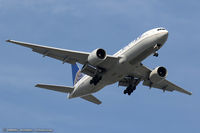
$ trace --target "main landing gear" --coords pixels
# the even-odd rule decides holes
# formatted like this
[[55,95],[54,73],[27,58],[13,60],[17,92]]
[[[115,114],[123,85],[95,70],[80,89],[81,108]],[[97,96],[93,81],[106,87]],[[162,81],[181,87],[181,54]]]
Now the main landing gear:
[[134,90],[136,90],[136,86],[140,83],[141,79],[138,79],[131,76],[128,76],[124,78],[120,81],[119,82],[119,86],[126,86],[127,87],[124,91],[123,93],[126,94],[131,95]]
[[104,68],[96,67],[91,65],[87,63],[88,64],[86,64],[82,67],[81,72],[90,76],[91,77],[93,78],[90,80],[90,84],[92,84],[97,85],[102,78],[103,73],[106,71]]
[[128,95],[131,95],[134,90],[136,90],[136,86],[129,85],[124,91],[124,94],[127,94],[128,92]]
[[102,78],[102,76],[96,75],[90,80],[90,84],[92,84],[97,85]]

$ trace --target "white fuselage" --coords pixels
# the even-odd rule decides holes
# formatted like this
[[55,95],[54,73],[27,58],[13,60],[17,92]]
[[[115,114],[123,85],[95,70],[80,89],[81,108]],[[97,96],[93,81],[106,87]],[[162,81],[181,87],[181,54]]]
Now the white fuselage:
[[75,88],[73,92],[69,94],[68,98],[81,97],[96,92],[100,90],[107,85],[112,84],[119,81],[125,77],[131,71],[133,71],[134,67],[132,66],[136,65],[152,54],[156,52],[157,50],[161,48],[166,41],[168,37],[168,31],[163,28],[157,28],[148,31],[143,34],[135,40],[133,41],[128,45],[114,54],[115,57],[119,57],[119,61],[115,64],[113,64],[112,69],[108,70],[103,74],[102,79],[97,85],[91,84],[90,83],[90,79],[91,81],[92,77],[86,75],[80,80],[75,84],[74,88]]

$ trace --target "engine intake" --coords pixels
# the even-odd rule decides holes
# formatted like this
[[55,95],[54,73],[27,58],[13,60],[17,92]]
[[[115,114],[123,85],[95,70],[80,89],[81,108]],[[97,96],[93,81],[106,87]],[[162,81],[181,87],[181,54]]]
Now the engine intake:
[[167,73],[167,72],[166,68],[162,67],[159,67],[157,70],[158,75],[161,77],[165,77]]
[[93,51],[92,52],[88,57],[88,60],[89,64],[94,65],[92,66],[96,66],[102,62],[106,59],[106,51],[104,49],[98,48],[100,49],[97,49]]
[[97,57],[101,58],[99,59],[104,59],[106,57],[106,53],[104,49],[98,49],[96,53]]
[[167,69],[164,67],[158,67],[156,68],[150,73],[149,78],[152,83],[159,83],[160,82],[167,77]]

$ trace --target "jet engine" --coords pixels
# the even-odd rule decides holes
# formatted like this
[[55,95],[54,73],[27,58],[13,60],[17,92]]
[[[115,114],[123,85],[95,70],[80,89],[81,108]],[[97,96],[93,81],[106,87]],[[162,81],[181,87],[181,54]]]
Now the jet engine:
[[149,78],[152,83],[158,83],[162,81],[162,80],[166,78],[167,74],[167,69],[164,67],[158,67],[156,68],[150,73]]
[[88,60],[89,64],[94,65],[92,66],[96,66],[102,62],[106,59],[106,51],[103,49],[99,49],[101,48],[95,50],[88,56]]

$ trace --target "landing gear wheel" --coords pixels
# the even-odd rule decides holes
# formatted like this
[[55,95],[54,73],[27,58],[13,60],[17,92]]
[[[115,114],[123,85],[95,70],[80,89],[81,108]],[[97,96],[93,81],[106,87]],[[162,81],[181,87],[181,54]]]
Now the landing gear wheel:
[[134,86],[132,90],[132,93],[135,89],[136,91],[136,86]]
[[93,77],[90,81],[90,84],[94,84],[96,86],[102,78],[101,76],[97,76]]
[[155,53],[154,54],[153,56],[158,57],[159,54],[157,52]]
[[129,97],[130,96],[132,92],[130,90],[128,93]]
[[90,84],[93,84],[93,80],[90,80]]
[[94,82],[95,87],[98,83],[99,82]]
[[128,93],[126,89],[125,89],[123,93],[125,94]]
[[140,83],[141,79],[139,78],[135,78],[131,76],[129,76],[125,77],[122,81],[119,81],[119,86],[127,86],[127,88],[122,92],[125,94],[131,95],[132,94],[135,89],[136,91],[136,86]]
[[128,93],[129,97],[132,93],[136,88],[136,86],[128,86],[124,91],[123,93],[125,94]]

